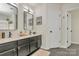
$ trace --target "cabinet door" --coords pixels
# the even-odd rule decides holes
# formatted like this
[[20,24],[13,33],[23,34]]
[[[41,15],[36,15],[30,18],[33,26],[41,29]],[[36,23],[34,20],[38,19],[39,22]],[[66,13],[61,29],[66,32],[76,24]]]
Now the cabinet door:
[[32,52],[36,50],[37,49],[37,45],[34,41],[34,43],[30,43],[30,52]]
[[36,36],[35,37],[31,37],[30,39],[30,43],[31,43],[34,42],[32,43],[37,42],[36,39],[37,39]]
[[18,46],[23,46],[21,45],[27,44],[25,45],[29,44],[29,39],[23,39],[18,41]]
[[37,42],[36,37],[32,37],[31,39],[30,37],[30,52],[32,52],[36,50],[37,48]]
[[4,44],[0,44],[0,53],[8,50],[13,49],[17,47],[17,42],[15,41],[11,42],[5,43]]
[[0,56],[17,56],[17,54],[16,49],[13,49],[5,51],[1,53],[0,52]]
[[41,39],[41,35],[37,36],[37,42],[38,48],[40,48],[42,43]]
[[18,43],[18,55],[21,56],[27,56],[29,53],[29,39],[21,39],[23,40],[19,40]]

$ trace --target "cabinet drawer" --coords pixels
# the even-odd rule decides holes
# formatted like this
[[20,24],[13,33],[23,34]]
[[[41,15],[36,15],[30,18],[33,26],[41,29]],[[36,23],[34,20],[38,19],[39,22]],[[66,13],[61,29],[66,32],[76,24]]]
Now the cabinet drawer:
[[38,40],[42,38],[42,36],[40,35],[35,38],[38,39]]
[[19,46],[24,44],[28,45],[29,43],[29,39],[21,39],[23,40],[19,40],[18,43]]
[[1,53],[0,52],[0,56],[17,56],[16,50],[14,49],[12,49],[10,50],[5,51]]
[[32,37],[31,39],[30,37],[30,42],[36,42],[36,37]]
[[6,51],[17,47],[17,42],[15,40],[14,42],[10,42],[2,44],[0,44],[0,52]]

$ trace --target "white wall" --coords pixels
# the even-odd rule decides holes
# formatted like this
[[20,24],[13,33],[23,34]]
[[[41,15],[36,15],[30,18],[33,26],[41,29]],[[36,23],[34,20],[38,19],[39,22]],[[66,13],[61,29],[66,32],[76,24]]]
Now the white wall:
[[36,18],[35,21],[35,31],[38,33],[42,34],[42,48],[47,48],[47,47],[46,43],[47,45],[46,39],[47,27],[46,25],[47,21],[46,22],[47,18],[47,8],[46,4],[45,4],[38,6],[35,10],[35,18],[41,16],[42,16],[42,25],[36,25]]
[[79,44],[79,9],[77,9],[72,11],[71,10],[71,14],[72,24],[72,40],[71,38],[72,43]]
[[23,19],[24,21],[23,16],[23,5],[19,3],[18,6],[18,31],[23,31],[24,30],[23,27]]

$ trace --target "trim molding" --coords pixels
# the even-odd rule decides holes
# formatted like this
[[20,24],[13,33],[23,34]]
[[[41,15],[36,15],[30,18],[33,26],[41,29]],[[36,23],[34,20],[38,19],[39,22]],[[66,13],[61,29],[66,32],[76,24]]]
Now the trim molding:
[[73,44],[79,44],[79,42],[70,42]]

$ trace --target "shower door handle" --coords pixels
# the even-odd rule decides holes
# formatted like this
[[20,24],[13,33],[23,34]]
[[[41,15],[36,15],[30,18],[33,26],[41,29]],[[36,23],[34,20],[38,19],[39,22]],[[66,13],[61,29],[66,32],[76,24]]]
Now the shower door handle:
[[72,32],[72,31],[73,30],[69,31]]

